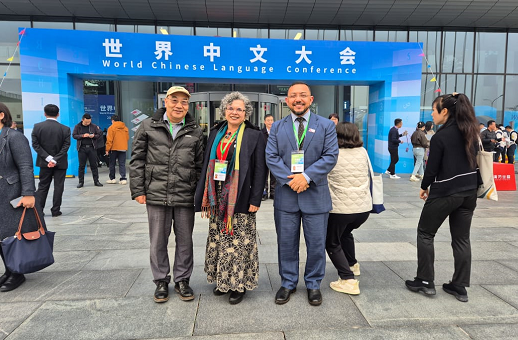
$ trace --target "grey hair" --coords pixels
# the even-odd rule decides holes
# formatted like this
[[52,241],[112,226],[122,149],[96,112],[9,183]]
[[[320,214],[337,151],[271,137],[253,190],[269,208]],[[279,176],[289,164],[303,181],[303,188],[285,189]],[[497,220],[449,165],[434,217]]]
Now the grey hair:
[[245,106],[245,119],[249,119],[253,112],[253,106],[251,102],[248,97],[247,97],[241,93],[236,91],[237,92],[232,92],[224,96],[219,107],[220,118],[225,120],[225,113],[227,106],[231,105],[233,101],[238,100],[240,100],[244,102]]

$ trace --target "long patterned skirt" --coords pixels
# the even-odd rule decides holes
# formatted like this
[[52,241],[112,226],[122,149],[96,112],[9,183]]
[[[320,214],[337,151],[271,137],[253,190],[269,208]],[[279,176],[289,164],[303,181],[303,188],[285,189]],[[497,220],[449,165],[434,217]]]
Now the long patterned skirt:
[[234,231],[233,235],[228,234],[224,231],[225,227],[224,222],[217,217],[211,216],[209,223],[209,231],[206,248],[205,268],[208,283],[212,283],[216,282],[217,289],[223,292],[227,292],[231,290],[242,292],[245,290],[251,290],[257,287],[259,274],[258,251],[256,235],[256,213],[236,213],[233,217],[233,227]]

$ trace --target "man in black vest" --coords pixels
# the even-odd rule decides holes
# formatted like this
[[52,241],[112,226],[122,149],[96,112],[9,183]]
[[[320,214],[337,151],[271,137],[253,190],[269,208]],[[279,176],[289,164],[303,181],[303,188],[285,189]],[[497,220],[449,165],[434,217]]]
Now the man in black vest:
[[32,146],[37,154],[36,165],[40,167],[38,188],[36,192],[37,201],[41,206],[43,212],[51,182],[54,178],[54,184],[53,205],[51,209],[52,216],[56,217],[62,214],[60,210],[64,188],[64,183],[68,166],[68,157],[67,153],[70,146],[70,128],[58,122],[59,110],[58,106],[51,104],[47,104],[44,108],[45,121],[35,124],[32,133]]

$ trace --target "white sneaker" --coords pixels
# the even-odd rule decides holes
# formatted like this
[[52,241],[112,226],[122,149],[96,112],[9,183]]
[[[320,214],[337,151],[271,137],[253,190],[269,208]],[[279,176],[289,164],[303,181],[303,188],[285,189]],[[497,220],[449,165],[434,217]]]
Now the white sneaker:
[[331,281],[330,286],[333,290],[351,295],[359,295],[360,293],[359,285],[359,281],[355,279],[351,279],[345,280],[340,279],[337,281],[332,282]]
[[390,173],[387,169],[385,172],[385,174],[390,175]]
[[402,177],[400,177],[395,174],[394,175],[390,175],[390,179],[399,179]]
[[127,184],[127,180],[121,180],[119,183],[122,185],[126,185]]
[[409,180],[415,182],[419,182],[420,180],[420,179],[413,175],[412,175]]
[[116,184],[116,180],[114,179],[108,179],[106,182],[106,183],[111,184]]
[[353,273],[356,276],[360,276],[360,264],[357,262],[356,264],[350,267],[350,269]]
[[423,177],[423,175],[416,174],[415,176],[420,179],[424,178]]

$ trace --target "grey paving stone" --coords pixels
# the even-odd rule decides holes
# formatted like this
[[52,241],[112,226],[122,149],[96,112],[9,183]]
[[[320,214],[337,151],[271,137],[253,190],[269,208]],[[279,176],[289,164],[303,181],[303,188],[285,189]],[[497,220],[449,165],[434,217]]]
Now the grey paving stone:
[[[487,260],[518,259],[518,248],[512,245],[512,243],[502,242],[495,242],[473,241],[471,242],[472,260]],[[434,242],[435,248],[436,260],[449,260],[453,258],[451,246],[451,242]],[[516,243],[517,247],[518,243]]]
[[80,238],[74,236],[66,235],[62,236],[56,235],[56,238],[54,248],[55,251],[66,251],[89,250],[129,249],[149,249],[149,239],[148,235],[142,234],[113,235],[108,234],[99,236],[91,235],[84,235]]
[[50,266],[40,271],[41,272],[69,271],[78,271],[82,269],[93,258],[97,255],[98,251],[72,251],[60,252],[56,251],[53,253],[55,262]]
[[145,268],[149,267],[149,249],[123,249],[121,250],[106,250],[98,251],[94,257],[83,267],[83,270],[113,270],[131,268]]
[[40,302],[14,302],[10,303],[0,303],[0,340],[4,339],[29,317],[34,311],[43,304]]
[[[127,294],[127,296],[152,296],[153,293],[156,287],[154,283],[152,274],[148,264],[147,268],[143,269]],[[215,285],[207,283],[207,277],[203,265],[195,265],[190,280],[190,285],[196,294],[212,295],[212,291]],[[260,264],[259,269],[259,280],[258,287],[249,293],[254,294],[261,291],[272,292],[272,287],[270,281],[269,272],[267,271],[266,264]],[[173,298],[174,297],[173,284],[170,284],[169,288]],[[228,299],[228,295],[227,297],[222,297],[222,299]]]
[[93,207],[92,208],[88,207],[79,208],[75,213],[81,215],[87,215],[98,214],[100,213],[105,215],[124,216],[129,216],[142,214],[146,214],[146,209],[145,205],[139,205],[132,207],[118,207],[115,209],[101,209]]
[[402,261],[416,259],[417,250],[415,246],[407,242],[387,242],[383,243],[361,242],[355,244],[356,252],[356,258],[365,261]]
[[185,340],[189,339],[194,340],[240,340],[244,339],[265,340],[285,340],[284,332],[265,332],[263,333],[253,333],[231,334],[226,334],[203,336],[195,336],[171,338],[163,339],[165,338],[157,339],[144,339],[147,340]]
[[81,301],[66,301],[46,302],[19,327],[10,335],[9,340],[25,339],[34,339],[36,331],[38,340],[73,339],[83,340],[92,339],[107,339],[164,338],[176,336],[191,336],[196,314],[197,300],[186,302],[174,299],[162,304],[156,304],[152,298],[126,298],[124,299],[112,299]]
[[[471,271],[471,284],[518,284],[518,272],[503,265],[495,261],[473,261]],[[384,263],[399,276],[405,280],[410,279],[416,276],[417,264],[417,259],[414,261],[388,261]],[[454,270],[454,265],[453,261],[435,261],[434,267],[435,269],[435,284],[439,287],[444,283],[448,282],[451,280]]]
[[[283,331],[313,329],[317,324],[319,328],[356,327],[367,326],[367,323],[348,296],[339,295],[332,299],[323,299],[322,305],[318,307],[312,306],[308,304],[306,291],[300,291],[292,295],[290,301],[284,305],[275,305],[274,296],[271,292],[254,292],[246,295],[243,301],[237,305],[230,305],[226,300],[210,295],[201,295],[194,335],[206,335],[232,333]],[[239,322],[223,321],[225,315],[232,316],[247,316],[239,318]],[[214,320],[223,320],[215,323]]]
[[307,340],[318,340],[322,339],[331,340],[358,340],[356,339],[369,340],[389,339],[394,340],[412,340],[416,339],[429,340],[460,339],[470,339],[460,328],[455,326],[435,327],[417,325],[410,327],[402,327],[392,328],[388,327],[378,328],[353,328],[334,330],[329,330],[289,331],[285,332],[285,336],[286,340],[304,339]]
[[38,301],[61,300],[81,300],[111,298],[122,297],[128,292],[140,273],[142,269],[127,269],[125,270],[99,271],[62,272],[42,273],[35,273],[27,276],[27,281],[17,289],[12,291],[0,294],[0,302]]
[[509,324],[494,324],[472,325],[463,325],[459,326],[470,336],[470,339],[479,340],[485,340],[489,339],[494,340],[514,340],[517,338],[518,330],[518,324],[514,323]]
[[[114,234],[118,235],[125,232],[124,231],[132,224],[128,223],[109,223],[111,224],[103,223],[93,223],[91,224],[74,224],[56,225],[52,227],[52,231],[53,231],[59,234],[56,236],[73,235],[77,236],[80,235],[93,235]],[[97,220],[98,222],[103,220]]]
[[105,211],[110,210],[116,207],[123,207],[123,203],[127,203],[123,200],[116,200],[115,197],[109,197],[113,200],[108,201],[104,200],[100,200],[92,201],[91,199],[73,200],[64,200],[61,206],[63,208],[98,208],[100,211],[105,210]]
[[491,228],[471,228],[470,237],[470,241],[495,241],[514,242],[518,242],[518,229],[514,228],[508,228],[510,227],[502,228],[495,227]]
[[518,309],[518,284],[511,285],[507,284],[495,285],[490,285],[486,284],[481,287],[483,287],[500,298],[508,303]]
[[518,322],[518,310],[503,301],[480,286],[474,285],[469,288],[469,296],[470,302],[466,303],[459,302],[451,295],[444,292],[437,286],[437,295],[431,297],[409,291],[403,285],[399,288],[385,287],[370,290],[368,294],[362,294],[352,297],[355,304],[372,327],[427,325],[448,325],[507,322]]
[[[361,227],[353,231],[353,235],[356,241],[361,242],[415,242],[417,237],[416,229],[391,229],[385,228],[381,229],[375,228],[377,229],[362,226]],[[438,241],[447,241],[449,238],[441,234],[437,234],[435,239]]]

